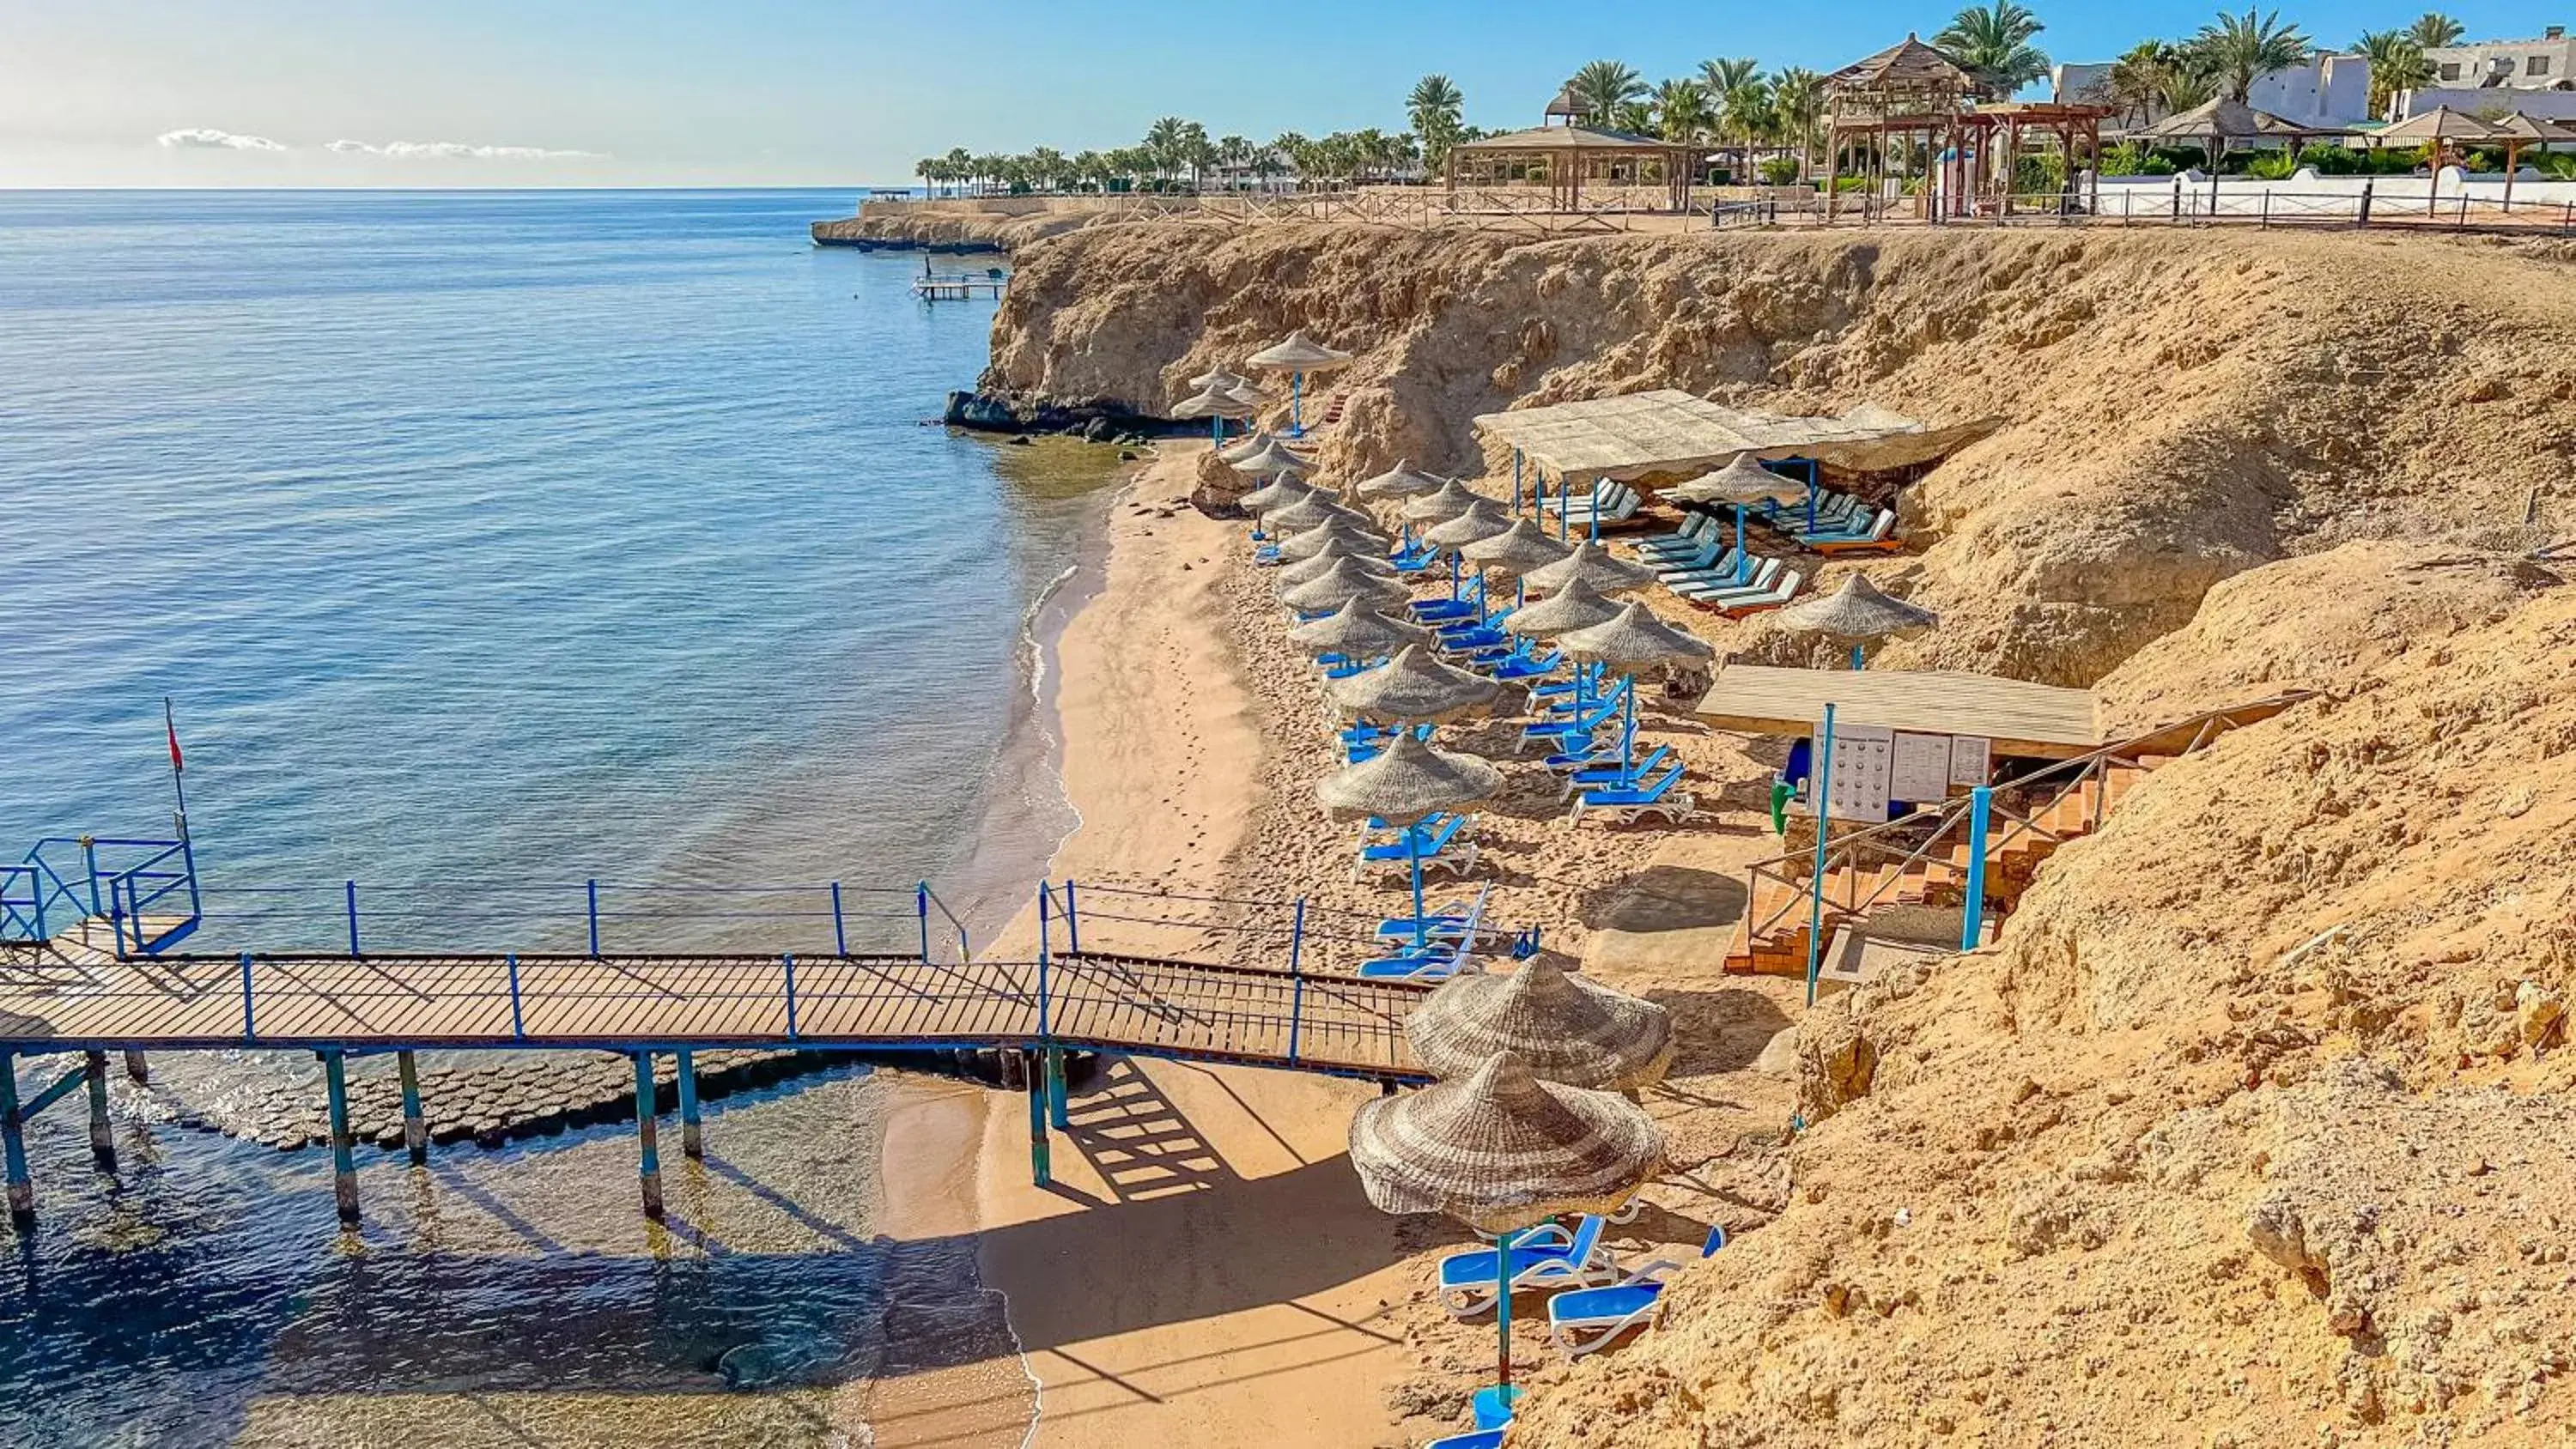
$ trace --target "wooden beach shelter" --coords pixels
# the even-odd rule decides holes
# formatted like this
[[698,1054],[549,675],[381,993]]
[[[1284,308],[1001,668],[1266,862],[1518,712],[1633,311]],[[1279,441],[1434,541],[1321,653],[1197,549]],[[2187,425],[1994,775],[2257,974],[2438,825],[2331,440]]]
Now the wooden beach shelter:
[[[1845,145],[1866,142],[1861,172],[1873,197],[1884,187],[1892,152],[1908,161],[1919,151],[1939,180],[1918,190],[1914,208],[1924,220],[1967,215],[1984,203],[2008,215],[2013,205],[2015,161],[2035,141],[2054,141],[2072,178],[2079,156],[2099,177],[2100,123],[2113,113],[2109,107],[2061,102],[2022,102],[1988,97],[1979,77],[1911,33],[1905,41],[1834,72],[1824,82],[1828,152],[1837,174]],[[1827,220],[1838,214],[1838,193],[1828,190]],[[2088,192],[2085,204],[2089,210],[2097,198]]]
[[2432,211],[2437,200],[2439,173],[2452,150],[2473,143],[2500,143],[2507,138],[2500,128],[2478,117],[2443,106],[2374,131],[2371,138],[2373,145],[2383,147],[2391,144],[2422,145],[2429,149],[2427,212]]
[[1551,212],[1579,212],[1586,180],[1619,187],[1662,181],[1667,206],[1673,211],[1689,211],[1691,186],[1703,151],[1700,147],[1568,121],[1460,143],[1449,148],[1444,181],[1453,202],[1462,185],[1478,189],[1545,184]]
[[2102,746],[2094,696],[2090,690],[2047,685],[1963,671],[1835,670],[1728,664],[1719,670],[1695,712],[1718,730],[1802,738],[1813,735],[1828,703],[1837,706],[1848,720],[1900,731],[1987,740],[1992,754],[2051,760],[2074,759]]
[[2519,151],[2525,145],[2536,145],[2544,151],[2554,142],[2576,142],[2576,130],[2557,122],[2516,111],[2493,122],[2505,154],[2504,166],[2505,180],[2502,203],[2504,209],[2510,211]]
[[1885,176],[1888,145],[1955,135],[1959,117],[1973,105],[1980,91],[1975,76],[1910,32],[1904,41],[1830,73],[1823,81],[1828,167],[1826,214],[1829,221],[1837,214],[1840,159],[1845,145],[1866,141],[1869,149],[1861,164],[1861,174],[1873,193]]
[[2292,150],[2303,140],[2350,135],[2344,127],[2304,125],[2224,96],[2127,132],[2128,139],[2204,143],[2210,170],[2214,173],[2230,141],[2275,142]]

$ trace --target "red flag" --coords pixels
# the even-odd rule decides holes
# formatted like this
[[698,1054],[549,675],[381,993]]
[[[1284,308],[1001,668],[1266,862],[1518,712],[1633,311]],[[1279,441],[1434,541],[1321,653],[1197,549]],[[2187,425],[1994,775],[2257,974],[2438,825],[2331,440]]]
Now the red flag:
[[175,721],[170,701],[165,697],[165,726],[172,769],[175,775],[183,770],[183,761],[181,748],[175,729]]

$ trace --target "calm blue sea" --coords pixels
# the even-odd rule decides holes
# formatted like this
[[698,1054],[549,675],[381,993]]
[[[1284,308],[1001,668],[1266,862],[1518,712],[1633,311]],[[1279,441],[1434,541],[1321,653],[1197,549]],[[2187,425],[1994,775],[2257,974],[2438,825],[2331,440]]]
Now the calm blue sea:
[[[221,914],[261,904],[226,889],[282,882],[905,882],[957,872],[1005,733],[1026,716],[1024,623],[1097,511],[1098,450],[1006,449],[920,425],[984,365],[992,302],[920,304],[907,288],[919,261],[810,247],[805,224],[850,210],[847,193],[0,193],[0,857],[46,834],[165,835],[172,807],[159,726],[163,697],[175,701],[200,868]],[[231,937],[276,946],[294,931],[234,920]]]

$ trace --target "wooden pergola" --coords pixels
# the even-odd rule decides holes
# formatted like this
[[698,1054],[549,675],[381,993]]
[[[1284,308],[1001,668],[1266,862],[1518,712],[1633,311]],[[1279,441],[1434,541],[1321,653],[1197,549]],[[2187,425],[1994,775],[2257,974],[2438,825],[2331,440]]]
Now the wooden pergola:
[[1463,183],[1477,188],[1530,183],[1532,176],[1544,176],[1554,211],[1578,210],[1585,181],[1630,186],[1648,181],[1652,171],[1665,186],[1668,204],[1675,211],[1687,211],[1695,170],[1705,153],[1697,146],[1579,124],[1549,125],[1461,143],[1450,147],[1446,165],[1446,187],[1453,195]]
[[[1824,80],[1828,150],[1835,172],[1845,144],[1868,142],[1862,173],[1874,192],[1887,175],[1890,151],[1910,156],[1919,148],[1935,163],[1914,202],[1917,215],[1926,220],[1970,215],[1983,203],[2011,213],[2014,164],[2029,139],[2054,139],[2067,159],[2070,177],[2079,153],[2092,162],[2098,189],[2101,121],[2113,114],[2111,108],[2091,105],[1986,100],[1980,79],[1911,33],[1906,40],[1833,73]],[[1825,214],[1830,221],[1838,211],[1838,192],[1828,189]]]

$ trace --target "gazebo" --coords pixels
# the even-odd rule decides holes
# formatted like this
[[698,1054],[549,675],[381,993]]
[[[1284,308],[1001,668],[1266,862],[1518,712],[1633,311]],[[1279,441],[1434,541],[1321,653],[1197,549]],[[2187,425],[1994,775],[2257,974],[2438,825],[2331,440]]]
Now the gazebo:
[[2306,125],[2255,108],[2243,102],[2223,96],[2128,132],[2131,139],[2208,142],[2208,166],[2214,172],[2229,140],[2277,141],[2293,149],[2299,141],[2350,134],[2344,127]]
[[1583,118],[1583,109],[1575,98],[1570,83],[1559,91],[1544,110],[1542,125],[1573,124]]
[[[1874,191],[1887,175],[1890,150],[1909,156],[1919,149],[1938,170],[1917,196],[1917,213],[1927,220],[1966,215],[1987,202],[2005,215],[2012,211],[2015,163],[2029,138],[2054,138],[2071,175],[2080,154],[2099,176],[2100,122],[2114,113],[2108,107],[2071,103],[1986,100],[1978,77],[1911,33],[1905,41],[1835,72],[1824,80],[1828,150],[1837,163],[1846,143],[1868,141],[1863,173]],[[1838,195],[1829,191],[1825,209],[1829,220],[1838,212]]]
[[1862,166],[1863,179],[1873,182],[1885,176],[1885,151],[1891,140],[1932,142],[1955,133],[1959,116],[1970,109],[1979,93],[1979,83],[1972,74],[1910,32],[1904,41],[1830,73],[1823,81],[1829,179],[1826,204],[1828,221],[1837,213],[1838,193],[1831,178],[1839,174],[1841,152],[1847,141],[1869,140],[1871,153]]
[[1578,211],[1586,180],[1618,186],[1661,180],[1668,204],[1674,211],[1687,211],[1695,169],[1703,153],[1700,147],[1568,121],[1460,143],[1449,148],[1446,165],[1446,186],[1453,199],[1462,183],[1472,187],[1508,186],[1544,177],[1550,193],[1551,211]]

